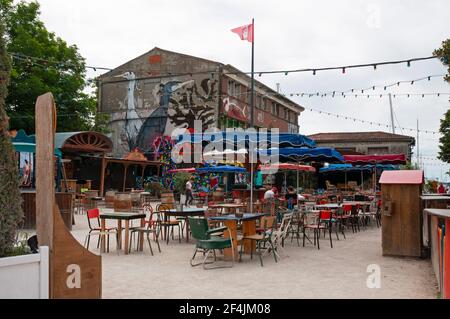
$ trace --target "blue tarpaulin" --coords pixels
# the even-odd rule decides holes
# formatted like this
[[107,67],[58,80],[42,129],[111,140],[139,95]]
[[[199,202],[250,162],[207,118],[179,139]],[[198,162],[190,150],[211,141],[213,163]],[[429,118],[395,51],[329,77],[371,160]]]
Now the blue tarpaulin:
[[330,163],[343,162],[344,160],[343,156],[339,152],[332,148],[321,147],[317,148],[303,148],[287,147],[285,148],[273,148],[266,150],[262,149],[258,150],[258,153],[262,162],[265,161],[264,157],[270,157],[270,161],[275,162],[277,155],[281,162],[291,161],[298,162],[326,162]]
[[269,143],[273,147],[308,147],[312,148],[316,146],[316,142],[313,140],[301,134],[287,133],[251,132],[229,131],[221,131],[219,132],[187,134],[179,135],[177,139],[177,143],[198,143],[223,142],[234,145],[243,144],[256,143],[254,144]]
[[241,173],[246,172],[245,168],[227,165],[224,165],[220,166],[206,166],[201,168],[197,168],[195,172],[202,173]]
[[[343,172],[356,171],[372,171],[374,167],[374,165],[353,166],[354,165],[348,164],[331,164],[326,167],[320,168],[319,172],[322,173],[334,172],[338,172],[343,171]],[[398,169],[398,165],[384,164],[386,165],[381,164],[377,164],[375,168],[382,170],[394,170]]]

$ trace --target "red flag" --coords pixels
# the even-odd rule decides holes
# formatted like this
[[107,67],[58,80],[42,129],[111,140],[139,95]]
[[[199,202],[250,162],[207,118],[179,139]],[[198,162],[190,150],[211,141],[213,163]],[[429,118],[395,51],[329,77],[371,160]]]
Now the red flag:
[[253,42],[254,38],[254,28],[253,24],[248,24],[250,25],[247,25],[235,28],[231,30],[233,32],[239,35],[240,39],[242,40],[246,40],[250,42]]

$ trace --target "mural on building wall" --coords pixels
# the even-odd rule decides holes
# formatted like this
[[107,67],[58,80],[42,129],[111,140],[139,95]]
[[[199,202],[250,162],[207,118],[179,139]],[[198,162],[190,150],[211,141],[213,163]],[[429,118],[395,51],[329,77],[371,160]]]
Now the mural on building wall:
[[123,78],[127,80],[127,85],[126,108],[125,123],[124,128],[125,138],[120,138],[123,140],[125,139],[128,145],[129,150],[133,150],[136,145],[136,139],[143,123],[143,121],[136,112],[136,108],[135,91],[137,88],[136,75],[132,72],[126,72],[115,77]]
[[[146,88],[146,90],[152,90],[152,101],[142,101],[142,93],[137,86],[136,75],[132,72],[126,72],[117,76],[128,80],[127,89],[124,106],[127,110],[124,119],[126,123],[120,127],[122,140],[126,140],[126,146],[121,144],[121,153],[137,148],[144,152],[152,151],[155,138],[170,135],[175,128],[194,128],[194,120],[202,120],[202,130],[212,127],[215,123],[215,111],[217,104],[217,80],[206,78],[198,82],[194,80],[180,81],[170,81],[156,84],[153,88]],[[140,116],[135,110],[140,109]],[[140,108],[138,106],[138,101],[142,104]],[[137,100],[141,97],[141,101]]]
[[242,121],[246,122],[250,119],[250,115],[247,109],[247,105],[245,104],[241,107],[236,103],[228,97],[225,97],[222,101],[223,109],[224,113],[229,117]]

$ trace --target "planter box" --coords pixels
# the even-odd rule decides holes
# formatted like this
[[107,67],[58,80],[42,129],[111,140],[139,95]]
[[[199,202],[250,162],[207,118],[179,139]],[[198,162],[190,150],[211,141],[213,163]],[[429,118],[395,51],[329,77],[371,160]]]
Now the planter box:
[[47,246],[42,246],[40,249],[40,253],[34,254],[10,257],[0,258],[0,299],[48,299],[49,295],[49,251]]

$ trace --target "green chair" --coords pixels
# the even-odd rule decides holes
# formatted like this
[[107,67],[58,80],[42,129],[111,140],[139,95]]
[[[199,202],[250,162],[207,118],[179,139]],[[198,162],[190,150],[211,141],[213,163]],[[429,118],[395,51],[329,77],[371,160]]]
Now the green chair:
[[[191,266],[203,265],[203,269],[224,268],[233,267],[234,259],[234,250],[233,243],[231,238],[225,238],[217,236],[213,236],[213,234],[218,234],[228,229],[226,226],[210,229],[206,218],[192,217],[188,217],[192,237],[197,240],[194,254],[190,261]],[[215,250],[221,250],[227,248],[232,248],[232,261],[230,266],[226,266],[206,267],[206,265],[216,262],[216,255]],[[194,260],[198,252],[202,252],[204,255],[203,261],[199,263],[194,263]],[[213,261],[207,261],[212,251],[214,259]]]

